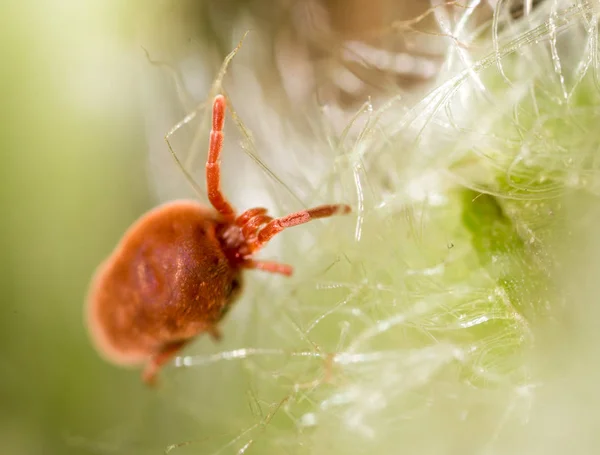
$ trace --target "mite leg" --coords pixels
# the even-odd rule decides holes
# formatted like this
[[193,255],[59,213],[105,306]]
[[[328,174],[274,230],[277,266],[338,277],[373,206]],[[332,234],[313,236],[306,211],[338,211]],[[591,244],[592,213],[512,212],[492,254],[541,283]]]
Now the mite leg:
[[252,239],[256,234],[260,227],[267,224],[273,220],[272,216],[264,215],[257,215],[247,221],[245,225],[243,225],[242,229],[242,233],[245,239],[248,240]]
[[209,335],[212,339],[214,342],[218,342],[222,339],[222,335],[220,331],[215,325],[208,327],[207,331]]
[[156,378],[158,373],[162,366],[168,362],[181,350],[188,340],[171,343],[162,348],[160,352],[150,358],[143,371],[142,378],[147,385],[152,386],[156,384]]
[[267,213],[267,208],[258,207],[252,208],[247,210],[237,217],[235,221],[236,225],[241,227],[249,221],[249,220],[257,215],[263,215]]
[[217,95],[214,100],[213,106],[212,129],[210,133],[209,149],[206,167],[206,182],[209,201],[215,209],[229,221],[233,221],[235,217],[235,210],[227,200],[221,191],[220,158],[223,142],[223,130],[225,118],[225,98],[221,95]]
[[297,212],[275,219],[266,224],[258,233],[256,238],[251,245],[251,250],[254,252],[261,248],[274,236],[285,229],[306,223],[314,219],[328,217],[337,214],[346,214],[351,211],[350,207],[346,205],[325,205]]
[[293,272],[293,268],[287,264],[283,264],[275,262],[267,261],[261,261],[247,260],[241,265],[245,268],[252,269],[256,269],[264,271],[271,273],[275,273],[280,274],[287,276],[291,276]]

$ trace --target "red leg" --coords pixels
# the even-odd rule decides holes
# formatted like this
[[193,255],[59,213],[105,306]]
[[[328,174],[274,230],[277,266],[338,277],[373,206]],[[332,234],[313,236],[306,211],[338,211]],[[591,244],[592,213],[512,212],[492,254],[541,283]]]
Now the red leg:
[[147,385],[152,386],[156,384],[156,378],[158,373],[162,366],[173,358],[183,347],[187,343],[187,339],[183,341],[175,342],[167,345],[157,354],[151,357],[145,367],[142,374],[142,379]]
[[222,335],[219,329],[215,326],[210,326],[207,330],[208,333],[213,340],[214,342],[218,342],[222,339]]
[[242,234],[246,240],[250,240],[255,237],[256,233],[261,226],[266,224],[272,221],[274,219],[270,216],[266,215],[257,215],[252,218],[246,222],[246,223],[242,228]]
[[219,160],[222,149],[223,139],[223,130],[225,118],[225,108],[226,104],[225,99],[222,95],[217,95],[214,100],[213,107],[212,129],[210,134],[209,149],[206,167],[206,180],[208,196],[209,200],[214,208],[229,221],[235,219],[235,210],[227,200],[221,191],[220,161]]
[[238,226],[242,227],[247,221],[257,215],[263,215],[267,213],[267,208],[255,207],[257,208],[252,208],[247,210],[237,217],[235,222]]
[[293,271],[292,267],[288,265],[275,262],[265,261],[260,261],[248,260],[243,263],[244,268],[252,269],[256,269],[272,273],[276,273],[288,276],[292,275]]
[[252,242],[251,249],[254,252],[261,248],[274,236],[285,229],[291,227],[306,223],[314,219],[328,217],[337,214],[346,214],[351,211],[350,207],[346,205],[325,205],[297,212],[288,215],[284,217],[275,219],[270,222],[259,231],[256,240]]

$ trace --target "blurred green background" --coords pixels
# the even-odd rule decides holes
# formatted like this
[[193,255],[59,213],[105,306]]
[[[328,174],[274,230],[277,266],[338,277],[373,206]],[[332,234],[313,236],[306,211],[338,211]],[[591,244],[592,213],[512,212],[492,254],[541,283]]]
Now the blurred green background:
[[[138,375],[109,366],[98,357],[90,345],[83,323],[83,306],[88,282],[96,265],[110,251],[128,224],[155,202],[150,198],[145,163],[146,146],[137,96],[134,63],[140,50],[133,45],[133,18],[143,2],[92,1],[76,2],[6,2],[0,8],[1,101],[0,150],[1,245],[0,366],[0,454],[145,453],[157,453],[157,448],[185,438],[174,436],[180,428],[159,394],[140,388]],[[118,441],[118,446],[104,445],[101,441]]]

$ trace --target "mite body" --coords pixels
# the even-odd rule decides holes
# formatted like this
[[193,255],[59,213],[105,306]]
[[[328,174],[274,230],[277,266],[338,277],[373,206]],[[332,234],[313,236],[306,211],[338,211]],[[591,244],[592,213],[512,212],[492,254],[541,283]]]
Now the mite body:
[[120,365],[145,365],[141,378],[148,384],[154,383],[158,372],[185,344],[206,331],[217,341],[220,337],[217,325],[241,291],[243,269],[250,268],[288,275],[293,272],[290,266],[273,262],[257,261],[251,257],[273,237],[284,229],[338,213],[350,213],[350,208],[345,205],[326,205],[294,213],[281,218],[269,217],[265,208],[252,208],[238,215],[220,191],[220,167],[219,158],[222,147],[225,106],[225,99],[220,95],[215,98],[213,108],[213,127],[211,132],[206,172],[208,196],[213,208],[209,208],[191,201],[175,201],[156,208],[144,215],[130,228],[109,258],[97,270],[89,292],[87,311],[88,326],[93,341],[99,351],[107,360]]
[[[214,212],[191,202],[175,202],[154,209],[140,219],[129,230],[111,257],[100,267],[91,289],[92,301],[89,316],[90,329],[99,349],[108,359],[121,364],[136,364],[146,361],[149,353],[166,355],[170,351],[184,345],[185,341],[204,331],[211,333],[214,338],[218,338],[216,324],[237,295],[241,282],[241,268],[231,266],[218,236],[225,230],[226,224],[220,221]],[[156,372],[151,366],[146,375],[149,381]]]

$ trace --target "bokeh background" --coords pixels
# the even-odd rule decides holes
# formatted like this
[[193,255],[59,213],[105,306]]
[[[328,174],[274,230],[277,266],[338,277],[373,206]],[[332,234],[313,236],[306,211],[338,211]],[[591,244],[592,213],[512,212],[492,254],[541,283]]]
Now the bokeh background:
[[[142,3],[100,2],[4,2],[2,6],[2,111],[1,154],[2,236],[1,320],[3,346],[1,355],[0,422],[2,454],[121,453],[131,439],[151,437],[155,443],[165,437],[162,431],[171,420],[142,419],[145,414],[160,415],[161,399],[139,387],[134,377],[106,368],[91,349],[83,323],[83,304],[90,275],[101,258],[109,252],[125,227],[152,204],[144,162],[146,146],[133,62],[135,13]],[[105,432],[116,432],[114,442],[124,438],[122,447],[94,447]]]
[[[326,1],[286,2],[244,1],[92,1],[8,1],[0,5],[0,157],[0,452],[7,454],[106,454],[211,453],[361,453],[373,446],[380,453],[398,453],[396,430],[404,437],[404,450],[432,453],[596,453],[597,393],[597,232],[598,6],[594,1]],[[133,220],[157,203],[178,197],[196,197],[170,155],[162,137],[190,111],[198,116],[174,135],[174,145],[192,176],[201,176],[206,132],[205,101],[222,61],[249,28],[251,32],[222,83],[251,137],[229,118],[224,168],[226,189],[239,207],[262,204],[279,213],[334,199],[353,203],[359,217],[305,228],[296,240],[276,241],[266,254],[297,264],[301,278],[290,285],[265,277],[252,277],[247,294],[225,328],[226,342],[218,347],[202,339],[189,351],[200,356],[196,368],[168,370],[160,390],[146,390],[137,373],[103,363],[88,341],[82,312],[90,276]],[[355,367],[339,382],[330,383],[324,354],[361,344],[356,321],[380,335],[367,350],[380,356],[377,361],[337,359]],[[478,81],[470,80],[468,94],[453,91],[451,78],[476,62],[487,69],[481,98],[471,98]],[[464,123],[435,119],[428,133],[421,134],[436,103],[456,108]],[[259,349],[256,363],[227,363],[223,352],[241,347]],[[474,192],[470,198],[428,178],[441,169],[453,174],[452,184]],[[424,300],[435,307],[426,318],[394,330],[392,317],[428,313]],[[516,308],[497,311],[495,298],[506,290]],[[522,101],[533,83],[543,89],[535,107]],[[355,114],[376,111],[394,101],[377,119],[353,120]],[[514,186],[495,178],[516,168]],[[401,346],[401,363],[381,356]],[[448,288],[468,296],[460,303],[446,296]],[[507,201],[500,217],[491,195]],[[407,390],[409,395],[376,395],[376,391]],[[552,27],[570,31],[567,39],[556,39]],[[332,314],[334,319],[321,331],[312,329]],[[449,266],[442,278],[434,277],[440,263]],[[496,111],[482,100],[493,93]],[[275,302],[291,302],[289,313]],[[360,225],[368,242],[358,242]],[[310,353],[298,361],[291,353]],[[522,258],[530,253],[534,266]]]

